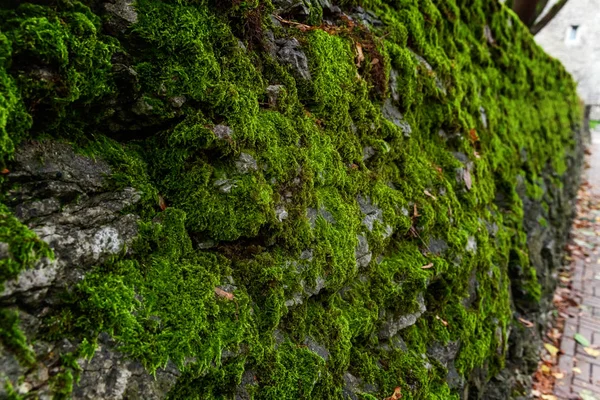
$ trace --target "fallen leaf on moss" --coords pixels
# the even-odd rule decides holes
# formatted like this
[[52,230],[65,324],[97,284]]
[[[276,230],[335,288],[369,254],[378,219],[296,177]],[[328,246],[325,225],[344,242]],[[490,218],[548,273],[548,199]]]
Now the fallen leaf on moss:
[[167,207],[165,199],[160,195],[158,195],[158,200],[159,206],[162,211],[164,211]]
[[429,197],[430,197],[434,200],[437,200],[435,196],[431,194],[428,190],[424,190],[424,194]]
[[524,325],[529,328],[533,327],[535,325],[532,322],[527,320],[520,317],[517,319]]
[[421,267],[423,269],[429,269],[433,267],[435,265],[432,263],[430,263]]
[[224,298],[228,300],[234,300],[235,298],[234,294],[228,292],[220,288],[216,287],[215,288],[215,294],[219,297]]
[[470,138],[472,142],[476,142],[480,139],[479,138],[475,129],[471,129],[469,132],[469,138]]
[[580,333],[576,333],[574,336],[574,339],[580,344],[585,347],[590,346],[590,344],[588,340],[582,335]]
[[448,326],[448,322],[444,320],[440,317],[437,315],[436,314],[436,319],[440,321],[443,325],[447,327]]
[[386,398],[383,400],[397,400],[402,398],[401,389],[400,387],[396,387],[392,396]]
[[360,67],[362,62],[365,58],[362,50],[362,46],[361,44],[357,42],[356,45],[357,58],[357,62],[356,63],[357,67]]
[[553,356],[555,356],[558,354],[559,350],[558,348],[551,344],[547,343],[545,343],[544,346],[549,353]]

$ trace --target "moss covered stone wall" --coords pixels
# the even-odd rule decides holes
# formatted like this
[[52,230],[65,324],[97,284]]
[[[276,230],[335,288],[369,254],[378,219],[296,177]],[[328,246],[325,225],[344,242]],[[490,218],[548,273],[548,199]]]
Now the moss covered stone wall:
[[[560,265],[581,163],[581,114],[574,83],[559,62],[546,55],[511,11],[496,1],[436,0],[253,0],[97,0],[15,1],[0,2],[0,283],[0,377],[5,383],[0,395],[13,398],[206,399],[380,399],[401,394],[403,399],[512,398],[527,392],[529,371],[534,367],[555,269]],[[518,322],[519,316],[536,323],[531,329]]]

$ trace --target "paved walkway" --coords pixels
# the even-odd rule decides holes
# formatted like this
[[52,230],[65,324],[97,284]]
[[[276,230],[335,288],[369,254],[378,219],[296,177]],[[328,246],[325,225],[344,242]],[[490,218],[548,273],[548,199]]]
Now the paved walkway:
[[588,189],[585,197],[580,197],[576,224],[573,233],[573,241],[577,248],[572,273],[571,296],[578,304],[567,311],[558,364],[559,370],[564,376],[555,382],[555,395],[560,399],[600,400],[600,130],[592,133],[591,155],[588,159],[590,166],[587,172]]

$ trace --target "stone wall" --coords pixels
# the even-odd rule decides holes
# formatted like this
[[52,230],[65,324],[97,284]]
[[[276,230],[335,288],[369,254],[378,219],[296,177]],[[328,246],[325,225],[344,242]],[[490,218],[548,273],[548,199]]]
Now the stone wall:
[[377,398],[500,399],[525,398],[537,360],[558,268],[561,264],[583,160],[582,111],[570,75],[535,44],[527,29],[501,3],[456,1],[350,2],[276,0],[254,2],[116,0],[47,3],[9,2],[0,12],[0,305],[0,398],[148,399],[251,398],[373,399]]

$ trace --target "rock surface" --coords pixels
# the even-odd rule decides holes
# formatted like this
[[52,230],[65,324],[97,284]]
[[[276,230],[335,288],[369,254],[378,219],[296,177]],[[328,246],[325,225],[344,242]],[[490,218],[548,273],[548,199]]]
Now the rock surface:
[[[51,378],[60,371],[56,366],[60,353],[75,351],[77,345],[68,341],[46,341],[42,335],[43,319],[49,308],[60,306],[62,292],[77,284],[92,267],[123,251],[136,237],[138,216],[126,213],[126,209],[140,201],[140,194],[132,188],[115,191],[107,190],[111,169],[105,161],[92,159],[76,153],[70,145],[52,141],[27,142],[18,149],[8,180],[8,205],[13,207],[15,215],[52,248],[55,259],[42,259],[34,267],[23,272],[14,280],[6,282],[4,290],[0,295],[0,305],[17,312],[28,337],[36,342],[33,349],[41,362],[32,369],[27,369],[20,365],[11,353],[0,347],[0,378],[7,378],[22,395],[35,387],[37,395],[49,399]],[[162,399],[179,375],[179,371],[171,364],[164,370],[159,370],[155,379],[137,362],[126,359],[117,349],[117,344],[104,334],[99,341],[99,346],[90,360],[77,360],[81,369],[79,382],[74,388],[73,399]],[[24,382],[18,382],[19,377],[25,375]],[[0,397],[7,394],[0,391]]]

